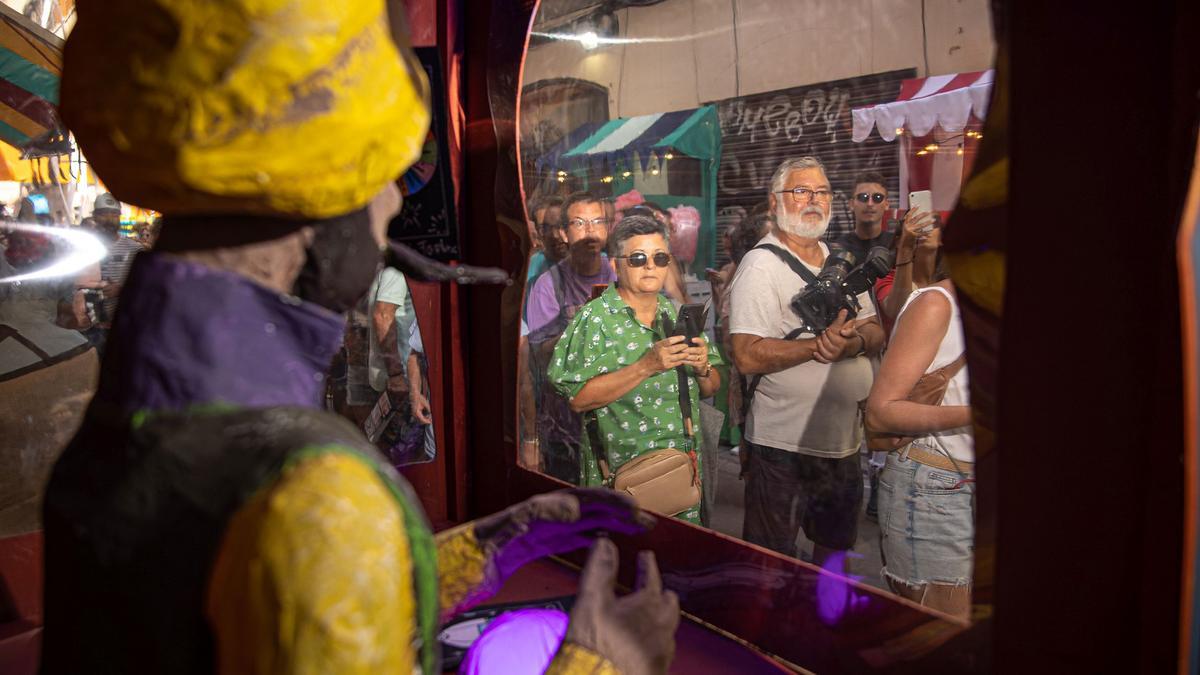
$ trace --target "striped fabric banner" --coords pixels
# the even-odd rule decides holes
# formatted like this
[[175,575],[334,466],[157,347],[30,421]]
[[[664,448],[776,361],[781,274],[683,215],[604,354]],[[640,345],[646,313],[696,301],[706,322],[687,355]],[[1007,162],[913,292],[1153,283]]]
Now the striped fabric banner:
[[62,126],[56,107],[59,101],[59,82],[61,77],[63,40],[33,24],[27,19],[4,5],[0,5],[0,140],[19,148],[26,146],[34,139]]

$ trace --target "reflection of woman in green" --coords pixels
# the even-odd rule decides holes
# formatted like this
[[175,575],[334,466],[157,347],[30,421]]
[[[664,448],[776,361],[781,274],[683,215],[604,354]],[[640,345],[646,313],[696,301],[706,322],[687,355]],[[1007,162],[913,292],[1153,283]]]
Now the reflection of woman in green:
[[[721,362],[716,350],[699,337],[696,346],[687,347],[682,336],[665,337],[659,316],[664,312],[674,321],[676,310],[661,293],[671,260],[666,230],[662,224],[649,217],[630,216],[620,220],[609,239],[610,259],[615,268],[617,283],[579,311],[556,346],[549,370],[550,381],[570,400],[572,408],[579,412],[594,411],[599,438],[612,471],[638,456],[658,449],[673,448],[693,452],[700,444],[699,398],[713,395],[721,381],[713,365]],[[685,434],[676,367],[688,366],[694,438],[690,443]],[[583,485],[598,485],[603,482],[586,433],[581,461]],[[699,504],[677,515],[681,518],[699,524]]]

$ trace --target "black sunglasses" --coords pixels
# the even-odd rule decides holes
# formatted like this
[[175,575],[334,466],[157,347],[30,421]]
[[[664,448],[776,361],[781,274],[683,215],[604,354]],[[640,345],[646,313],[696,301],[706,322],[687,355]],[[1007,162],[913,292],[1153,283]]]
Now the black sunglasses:
[[855,198],[860,202],[865,204],[872,200],[875,204],[880,204],[887,199],[887,195],[882,193],[874,193],[870,194],[863,192],[855,195]]
[[[636,252],[627,256],[614,256],[620,259],[626,259],[629,266],[636,268],[645,266],[650,259],[645,252]],[[671,262],[671,254],[660,251],[651,256],[656,267],[665,267]]]

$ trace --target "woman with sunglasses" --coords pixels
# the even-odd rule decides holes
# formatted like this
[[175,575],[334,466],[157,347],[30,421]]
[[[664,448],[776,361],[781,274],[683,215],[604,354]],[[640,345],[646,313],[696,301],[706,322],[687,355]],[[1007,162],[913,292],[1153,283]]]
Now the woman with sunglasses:
[[[662,293],[672,259],[665,225],[650,217],[632,214],[619,221],[609,238],[610,259],[618,281],[579,311],[556,346],[549,369],[549,379],[570,402],[572,409],[595,419],[595,434],[583,434],[581,485],[604,484],[596,456],[604,455],[613,473],[630,460],[652,451],[674,447],[686,451],[700,448],[699,399],[713,395],[720,386],[720,377],[713,365],[722,363],[716,349],[700,337],[690,347],[682,336],[665,336],[662,315],[676,320],[676,310]],[[691,403],[693,438],[686,436],[676,367],[684,366],[688,376],[688,395]],[[676,517],[700,524],[699,503]],[[592,437],[604,447],[592,449]],[[697,477],[700,469],[696,454]]]

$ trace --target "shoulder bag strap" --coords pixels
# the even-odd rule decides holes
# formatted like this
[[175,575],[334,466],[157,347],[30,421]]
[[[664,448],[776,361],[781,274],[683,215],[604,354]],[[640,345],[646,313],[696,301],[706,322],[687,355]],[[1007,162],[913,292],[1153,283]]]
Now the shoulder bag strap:
[[957,375],[957,374],[966,364],[965,351],[957,359],[937,370],[946,378],[947,382]]
[[585,414],[585,428],[588,435],[589,445],[605,484],[610,484],[611,473],[607,457],[606,449],[601,440],[598,425],[598,421],[594,411],[590,411]]

